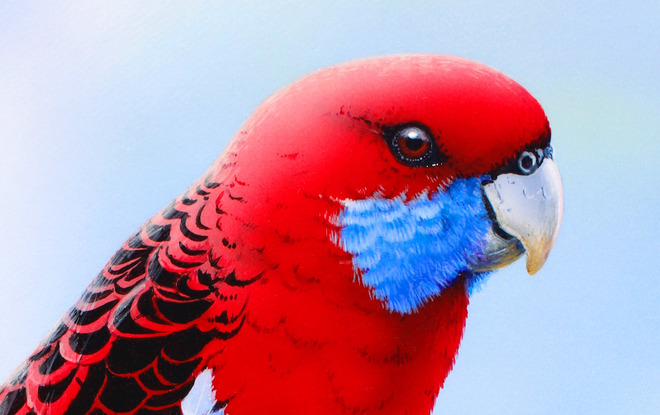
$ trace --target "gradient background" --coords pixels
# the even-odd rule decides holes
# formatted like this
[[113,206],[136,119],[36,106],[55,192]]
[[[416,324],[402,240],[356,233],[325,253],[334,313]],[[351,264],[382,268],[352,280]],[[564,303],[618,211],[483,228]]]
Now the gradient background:
[[254,108],[267,96],[303,74],[328,65],[365,56],[406,52],[439,52],[464,56],[494,66],[524,85],[544,105],[552,127],[556,159],[564,180],[566,206],[562,231],[545,268],[535,277],[526,275],[522,261],[494,275],[472,299],[465,336],[456,364],[439,396],[436,414],[657,414],[660,407],[660,290],[658,286],[660,211],[657,170],[660,153],[660,2],[608,2],[506,1],[488,6],[481,2],[447,1],[442,4],[410,0],[399,2],[369,1],[328,1],[321,4],[288,1],[178,2],[3,2],[0,6],[0,333],[0,382],[26,357],[134,229],[180,193],[207,169]]

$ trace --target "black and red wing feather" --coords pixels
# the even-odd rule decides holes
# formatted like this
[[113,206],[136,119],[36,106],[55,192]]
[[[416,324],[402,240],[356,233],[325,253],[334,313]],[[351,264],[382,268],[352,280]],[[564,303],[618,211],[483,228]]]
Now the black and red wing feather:
[[[253,281],[238,281],[233,270],[221,265],[222,255],[211,241],[222,240],[219,223],[207,219],[217,216],[222,197],[209,204],[209,193],[220,184],[205,180],[145,224],[126,242],[34,353],[0,390],[0,414],[54,413],[59,414],[112,413],[143,413],[174,414],[181,413],[180,403],[193,386],[194,379],[208,359],[208,344],[215,339],[225,340],[238,333],[245,317],[246,296],[244,287]],[[226,248],[229,242],[219,244]]]

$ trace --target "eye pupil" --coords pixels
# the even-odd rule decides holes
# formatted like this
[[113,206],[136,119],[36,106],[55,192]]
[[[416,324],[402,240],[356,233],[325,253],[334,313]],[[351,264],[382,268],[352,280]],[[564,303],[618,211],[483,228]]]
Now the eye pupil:
[[405,157],[412,158],[417,158],[421,157],[430,149],[431,145],[428,139],[418,135],[404,135],[397,140],[399,141],[398,145],[402,153]]
[[441,151],[436,143],[436,138],[425,125],[415,122],[391,126],[387,126],[383,128],[383,135],[388,145],[393,156],[401,163],[413,167],[432,167],[440,165],[448,159]]
[[432,144],[430,136],[423,130],[417,127],[411,126],[398,131],[395,135],[393,144],[400,154],[401,157],[406,161],[414,162],[419,161],[426,157],[431,155],[432,151]]
[[518,165],[521,172],[525,174],[530,174],[534,172],[538,166],[537,165],[537,157],[532,153],[528,151],[524,151],[520,156],[518,160]]
[[405,145],[409,150],[414,151],[418,151],[424,147],[427,142],[417,137],[410,137],[405,140]]

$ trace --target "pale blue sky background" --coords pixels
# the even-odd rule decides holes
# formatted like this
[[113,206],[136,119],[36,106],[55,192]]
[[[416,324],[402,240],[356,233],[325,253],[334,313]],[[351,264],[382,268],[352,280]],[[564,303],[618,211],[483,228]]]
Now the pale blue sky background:
[[522,262],[494,275],[472,299],[464,340],[454,369],[439,397],[437,414],[657,414],[660,407],[660,295],[657,260],[660,255],[660,203],[657,162],[660,151],[660,2],[503,1],[495,5],[466,1],[426,2],[330,1],[319,3],[286,1],[158,2],[4,2],[0,3],[0,339],[0,378],[4,378],[25,358],[133,230],[187,187],[206,170],[253,109],[268,95],[309,71],[355,58],[399,52],[436,52],[460,55],[492,65],[520,82],[541,101],[551,122],[556,159],[564,179],[566,205],[562,231],[545,268],[535,277],[526,276]]

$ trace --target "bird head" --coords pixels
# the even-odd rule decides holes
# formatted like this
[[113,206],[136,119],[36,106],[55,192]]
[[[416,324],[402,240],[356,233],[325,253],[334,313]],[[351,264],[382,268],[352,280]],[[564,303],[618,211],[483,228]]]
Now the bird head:
[[519,84],[487,66],[460,58],[441,55],[401,55],[361,60],[332,67],[308,75],[267,99],[247,122],[215,166],[215,172],[235,180],[234,198],[245,202],[240,214],[243,227],[241,240],[260,252],[271,253],[262,233],[248,231],[256,228],[273,230],[290,241],[326,240],[349,256],[354,274],[388,310],[404,314],[414,311],[435,296],[460,275],[474,280],[527,254],[527,270],[532,275],[542,267],[557,236],[563,207],[561,180],[551,152],[549,123],[539,103]]

